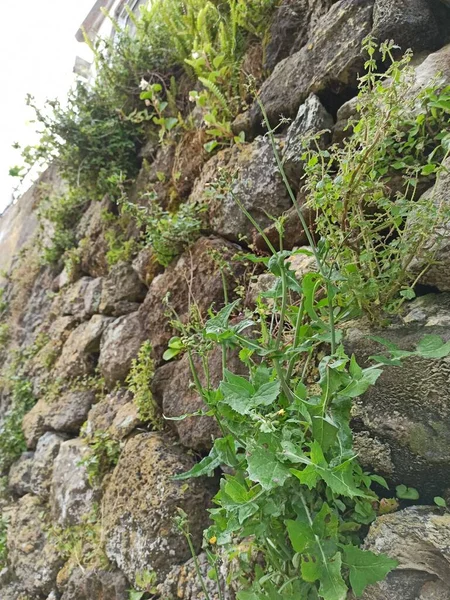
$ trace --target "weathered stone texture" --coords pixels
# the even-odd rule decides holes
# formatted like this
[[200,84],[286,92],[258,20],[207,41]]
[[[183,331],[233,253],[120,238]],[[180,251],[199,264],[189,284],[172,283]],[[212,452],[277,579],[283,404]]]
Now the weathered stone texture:
[[192,468],[194,461],[167,436],[155,433],[142,433],[128,440],[106,491],[103,502],[103,523],[107,555],[127,576],[130,580],[134,580],[136,573],[145,569],[155,571],[160,579],[175,565],[188,559],[190,553],[183,537],[175,528],[173,520],[177,513],[177,508],[183,509],[188,515],[194,546],[199,549],[203,529],[209,521],[205,509],[211,496],[207,483],[197,479],[186,482],[173,481],[172,476]]

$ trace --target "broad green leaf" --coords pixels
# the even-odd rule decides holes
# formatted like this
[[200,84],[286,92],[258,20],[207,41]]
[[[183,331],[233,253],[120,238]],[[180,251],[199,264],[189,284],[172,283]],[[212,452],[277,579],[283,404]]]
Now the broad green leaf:
[[259,406],[269,406],[275,402],[280,392],[280,382],[276,381],[264,384],[256,391],[250,382],[244,378],[227,372],[226,377],[227,381],[220,383],[220,389],[223,394],[223,402],[230,406],[234,410],[242,415],[248,414],[255,408]]
[[435,496],[434,499],[435,504],[440,507],[445,508],[447,507],[447,503],[445,499],[439,496]]
[[282,486],[291,475],[289,469],[278,460],[273,452],[269,451],[264,448],[258,447],[254,447],[247,452],[248,474],[250,479],[255,482],[260,483],[263,489],[268,490]]
[[337,542],[338,537],[339,519],[337,513],[331,509],[329,505],[325,502],[324,502],[321,509],[314,518],[313,525],[313,531],[323,542],[328,541],[332,541]]
[[381,486],[385,488],[385,489],[389,489],[389,487],[385,479],[382,477],[378,475],[370,475],[371,480],[377,483]]
[[339,468],[329,469],[317,467],[319,473],[321,477],[334,493],[340,495],[348,497],[364,497],[365,495],[358,487],[355,482],[353,477],[351,465],[349,463],[346,468],[340,471]]
[[411,487],[410,488],[402,484],[396,487],[396,494],[399,499],[413,500],[417,500],[419,497],[419,493],[415,488]]
[[311,555],[303,555],[301,563],[301,571],[302,579],[308,583],[312,583],[318,580],[321,576],[321,563],[315,556]]
[[233,477],[229,477],[226,482],[224,488],[225,493],[235,502],[240,504],[244,504],[250,499],[250,495],[246,488],[241,484]]
[[288,534],[293,548],[297,553],[302,554],[309,548],[313,547],[315,543],[315,538],[314,533],[310,525],[307,523],[299,521],[287,520],[285,523],[287,528]]
[[431,358],[438,359],[446,357],[450,354],[450,341],[445,344],[440,337],[436,335],[425,335],[420,341],[417,345],[417,354],[425,358]]
[[325,600],[346,600],[348,589],[341,575],[342,558],[339,551],[335,556],[322,565],[320,580],[319,595]]
[[264,384],[260,387],[258,389],[251,399],[252,405],[256,407],[257,406],[268,406],[274,403],[278,397],[280,393],[280,381],[275,381],[268,383]]
[[310,462],[304,453],[301,447],[297,445],[290,441],[286,440],[281,442],[282,451],[281,455],[288,460],[293,463],[300,463],[309,464]]
[[170,360],[179,354],[180,354],[181,350],[174,348],[169,348],[164,352],[163,356],[163,360],[168,361]]
[[372,385],[374,385],[382,373],[381,369],[370,368],[372,369],[364,369],[363,376],[359,379],[353,379],[339,394],[350,398],[354,398],[360,396],[366,392]]
[[355,546],[349,545],[343,546],[344,556],[344,564],[349,570],[350,583],[356,597],[360,597],[367,586],[383,580],[387,574],[398,566],[398,562],[383,554],[377,555],[369,551],[362,550]]
[[256,593],[251,591],[241,591],[237,593],[237,600],[263,600],[263,597]]

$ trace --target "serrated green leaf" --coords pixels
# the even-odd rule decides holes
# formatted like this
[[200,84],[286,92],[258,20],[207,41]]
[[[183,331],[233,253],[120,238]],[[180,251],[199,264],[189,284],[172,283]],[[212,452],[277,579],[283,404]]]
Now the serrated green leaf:
[[398,566],[398,562],[383,554],[378,555],[369,551],[363,550],[351,545],[343,546],[344,556],[344,564],[349,570],[350,583],[356,597],[360,597],[367,586],[383,580],[387,574]]
[[346,600],[348,589],[341,575],[342,557],[339,551],[333,557],[323,564],[321,569],[319,593],[323,600]]
[[255,447],[250,449],[247,454],[248,474],[250,479],[255,482],[260,483],[263,489],[267,490],[282,486],[291,475],[289,469],[278,460],[273,452],[260,447]]

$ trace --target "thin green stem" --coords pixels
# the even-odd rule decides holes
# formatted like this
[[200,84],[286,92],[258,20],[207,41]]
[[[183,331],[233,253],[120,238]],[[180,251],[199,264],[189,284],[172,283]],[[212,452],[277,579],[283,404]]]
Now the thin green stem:
[[334,312],[334,308],[332,302],[332,286],[327,275],[316,245],[314,238],[298,203],[295,195],[289,182],[280,157],[273,132],[265,109],[258,96],[257,101],[262,112],[264,121],[266,125],[277,165],[284,184],[296,211],[318,266],[319,271],[326,282],[327,294],[329,302],[329,315],[331,339],[331,351],[334,355],[336,348],[336,338]]
[[196,572],[198,578],[202,589],[205,596],[206,600],[211,600],[207,589],[205,583],[200,567],[197,555],[191,539],[191,535],[188,530],[187,532],[184,532],[193,559]]

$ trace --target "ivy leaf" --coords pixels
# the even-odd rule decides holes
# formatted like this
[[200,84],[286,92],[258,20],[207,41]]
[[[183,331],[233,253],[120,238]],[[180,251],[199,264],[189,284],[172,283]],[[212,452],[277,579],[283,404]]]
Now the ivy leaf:
[[250,479],[255,482],[260,483],[263,489],[268,490],[282,486],[291,475],[289,469],[278,460],[273,452],[260,447],[255,447],[247,453],[248,473]]
[[398,566],[398,562],[383,554],[378,555],[366,550],[362,550],[352,545],[342,546],[344,553],[344,565],[349,568],[349,573],[350,583],[356,597],[360,597],[367,586],[383,580],[387,574]]

